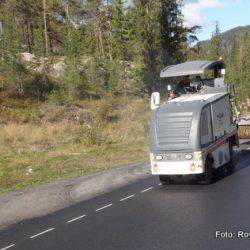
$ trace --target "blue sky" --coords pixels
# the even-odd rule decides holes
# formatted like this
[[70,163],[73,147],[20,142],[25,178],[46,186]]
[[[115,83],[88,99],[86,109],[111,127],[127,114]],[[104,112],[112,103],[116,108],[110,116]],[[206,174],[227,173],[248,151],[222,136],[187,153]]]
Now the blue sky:
[[201,31],[199,31],[197,35],[200,41],[210,38],[215,28],[215,24],[218,20],[221,33],[225,31],[235,27],[240,26],[250,25],[250,0],[184,0],[184,5],[182,9],[184,16],[186,26],[201,25],[202,27]]

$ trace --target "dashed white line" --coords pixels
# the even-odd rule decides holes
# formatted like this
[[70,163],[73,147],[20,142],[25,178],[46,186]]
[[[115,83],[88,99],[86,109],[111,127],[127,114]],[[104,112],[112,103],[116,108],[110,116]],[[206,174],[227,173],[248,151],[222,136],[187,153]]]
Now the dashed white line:
[[124,198],[120,199],[121,202],[129,199],[135,196],[134,194],[131,195]]
[[31,236],[30,235],[30,239],[32,239],[44,234],[45,234],[55,229],[56,228],[51,228],[49,229],[48,229],[35,235]]
[[[46,230],[39,233],[35,235],[30,236],[29,238],[32,239],[45,234],[51,231],[55,230],[55,228],[50,228]],[[68,221],[65,223],[70,223],[76,221],[85,217],[86,217],[85,213],[84,215],[79,216]],[[96,208],[96,212],[100,211],[109,207],[113,206],[113,203],[111,203],[97,209]],[[134,197],[135,195],[133,194],[131,195],[130,195],[119,200],[121,201],[121,202],[129,199]],[[143,193],[153,189],[154,187],[152,186],[146,189],[142,190],[141,189],[141,193]],[[10,248],[15,246],[15,244],[11,244],[13,245],[10,245],[0,249],[1,250],[6,250]],[[159,183],[158,186],[160,186],[163,184]]]
[[11,244],[13,245],[10,245],[0,249],[1,250],[5,250],[15,246],[15,244]]
[[142,190],[141,193],[143,193],[153,189],[153,187],[149,187],[149,188]]
[[96,209],[96,213],[97,212],[106,208],[113,206],[113,203],[111,203],[109,204],[104,206],[100,208]]
[[66,222],[66,223],[70,223],[76,221],[85,217],[86,217],[86,215],[82,215],[80,216],[79,216]]

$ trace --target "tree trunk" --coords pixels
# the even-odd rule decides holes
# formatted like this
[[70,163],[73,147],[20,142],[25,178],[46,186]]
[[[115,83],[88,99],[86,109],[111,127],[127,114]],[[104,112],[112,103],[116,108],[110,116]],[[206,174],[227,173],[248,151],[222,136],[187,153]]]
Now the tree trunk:
[[69,18],[69,4],[67,0],[64,4],[64,9],[66,16],[67,21]]
[[47,58],[48,54],[48,40],[47,25],[47,0],[43,0],[43,15],[44,27],[44,31],[45,47],[45,55]]
[[3,33],[3,30],[2,21],[0,21],[0,41],[1,41]]
[[101,24],[100,15],[97,10],[95,18],[95,20],[97,36],[99,44],[99,56],[100,58],[104,58],[105,57],[104,48],[103,36],[102,31]]
[[24,21],[24,36],[25,42],[27,46],[29,54],[30,53],[34,52],[33,51],[34,42],[33,33],[33,27],[32,23],[27,16],[26,18],[25,16]]

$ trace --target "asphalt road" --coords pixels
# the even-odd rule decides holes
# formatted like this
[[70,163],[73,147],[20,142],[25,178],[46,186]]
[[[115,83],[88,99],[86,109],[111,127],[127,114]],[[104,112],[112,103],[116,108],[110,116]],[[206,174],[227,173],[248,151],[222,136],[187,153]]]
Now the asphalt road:
[[110,250],[141,249],[168,249],[172,250],[191,249],[230,249],[235,250],[250,249],[250,144],[242,144],[242,151],[237,158],[237,170],[234,174],[226,175],[220,172],[216,173],[214,184],[208,185],[197,185],[190,179],[179,180],[175,185],[165,186],[160,185],[157,177],[153,176],[100,196],[78,204],[47,216],[18,223],[6,231],[0,232],[0,250],[10,249],[37,250],[42,249],[59,250],[85,250],[106,249]]

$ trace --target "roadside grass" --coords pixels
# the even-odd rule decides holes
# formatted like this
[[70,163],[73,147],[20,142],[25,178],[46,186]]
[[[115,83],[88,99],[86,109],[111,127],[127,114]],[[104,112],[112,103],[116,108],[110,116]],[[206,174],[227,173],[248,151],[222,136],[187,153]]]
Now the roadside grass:
[[[149,104],[147,99],[116,98],[116,99],[85,101],[78,104],[79,105],[93,114],[94,119],[90,121],[76,122],[68,121],[64,119],[65,107],[51,104],[35,104],[30,113],[30,106],[18,108],[11,108],[1,117],[0,134],[0,192],[4,192],[21,188],[36,184],[44,183],[69,177],[78,176],[103,170],[126,164],[148,159]],[[15,118],[7,120],[6,116]],[[24,115],[27,118],[23,120]]]

